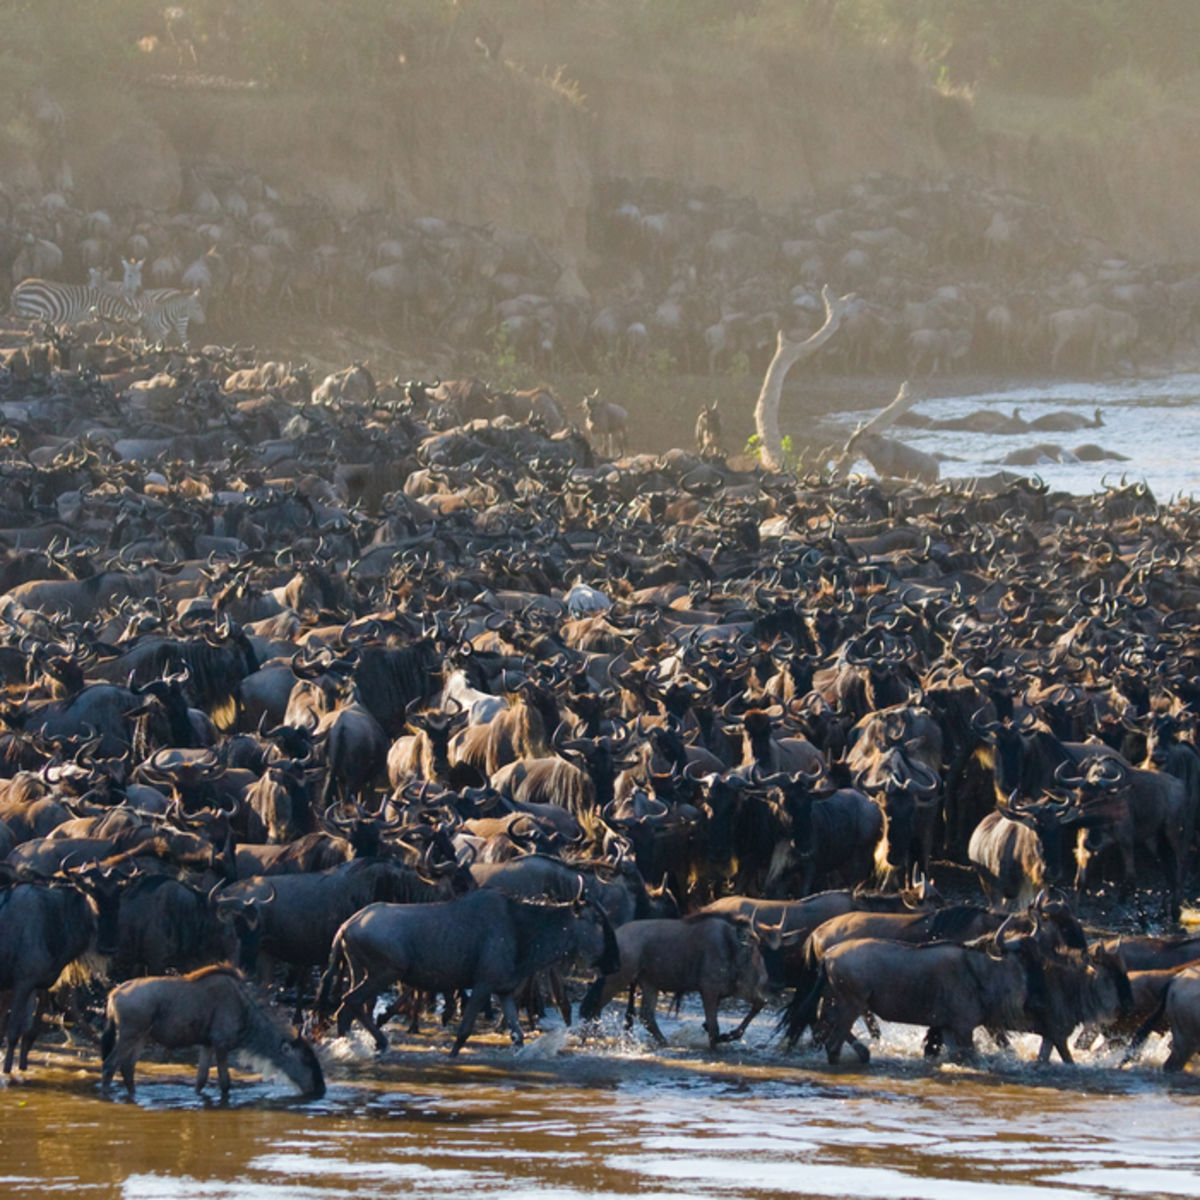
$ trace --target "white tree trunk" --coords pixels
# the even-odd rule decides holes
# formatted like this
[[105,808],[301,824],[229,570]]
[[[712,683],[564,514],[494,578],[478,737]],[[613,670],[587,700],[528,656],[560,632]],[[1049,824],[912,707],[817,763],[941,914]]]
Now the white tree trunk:
[[843,478],[855,457],[854,452],[856,444],[864,435],[881,433],[887,428],[916,402],[917,396],[909,394],[909,385],[907,380],[902,383],[894,400],[867,423],[856,429],[846,443],[834,467],[834,479]]
[[854,297],[853,293],[833,300],[827,284],[821,292],[827,316],[821,328],[803,342],[791,341],[781,329],[777,334],[777,349],[767,369],[755,409],[755,423],[761,461],[771,470],[782,470],[785,465],[778,416],[783,382],[789,370],[796,362],[810,357],[836,332],[848,304]]

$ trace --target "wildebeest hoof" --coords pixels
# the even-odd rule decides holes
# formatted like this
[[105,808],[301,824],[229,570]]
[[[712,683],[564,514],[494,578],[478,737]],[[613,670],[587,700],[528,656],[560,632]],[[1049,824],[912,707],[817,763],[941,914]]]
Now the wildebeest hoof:
[[870,1060],[870,1051],[866,1046],[859,1044],[852,1046],[861,1064],[867,1064]]

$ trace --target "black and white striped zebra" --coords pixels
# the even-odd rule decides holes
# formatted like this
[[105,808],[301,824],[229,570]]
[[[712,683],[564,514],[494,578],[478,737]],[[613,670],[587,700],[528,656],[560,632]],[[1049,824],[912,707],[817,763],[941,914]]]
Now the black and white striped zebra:
[[186,342],[189,322],[203,324],[206,318],[199,291],[192,292],[170,288],[141,289],[141,262],[126,258],[123,262],[124,278],[120,284],[105,279],[102,272],[94,268],[90,274],[91,282],[108,294],[124,297],[137,311],[136,321],[147,340],[169,342],[173,336],[182,344]]
[[139,311],[138,322],[147,341],[170,343],[173,335],[180,345],[187,344],[188,323],[205,324],[206,316],[199,290],[190,292],[167,288],[146,290],[137,294],[132,301]]
[[114,293],[105,289],[81,284],[33,278],[22,281],[12,292],[10,306],[12,314],[25,319],[40,321],[56,326],[76,324],[98,317],[106,320],[135,322],[140,320],[140,313],[135,303],[119,293]]

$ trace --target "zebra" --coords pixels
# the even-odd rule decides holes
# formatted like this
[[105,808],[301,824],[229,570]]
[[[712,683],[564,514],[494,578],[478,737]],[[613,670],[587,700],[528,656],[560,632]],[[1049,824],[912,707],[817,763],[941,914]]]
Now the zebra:
[[136,310],[135,320],[148,341],[169,341],[172,334],[176,335],[181,345],[186,343],[188,323],[204,324],[206,317],[199,290],[191,292],[170,288],[158,288],[143,290],[141,286],[141,270],[144,260],[122,259],[124,278],[120,284],[107,279],[104,272],[92,267],[89,275],[90,282],[106,294],[125,298]]
[[30,278],[18,284],[11,294],[10,309],[15,316],[30,320],[41,321],[54,326],[77,324],[98,316],[106,320],[135,322],[141,319],[137,305],[123,295],[98,287],[81,284]]
[[190,292],[167,288],[146,290],[139,293],[132,300],[138,311],[137,320],[147,340],[169,342],[173,333],[181,346],[187,343],[188,323],[205,324],[206,316],[199,289]]

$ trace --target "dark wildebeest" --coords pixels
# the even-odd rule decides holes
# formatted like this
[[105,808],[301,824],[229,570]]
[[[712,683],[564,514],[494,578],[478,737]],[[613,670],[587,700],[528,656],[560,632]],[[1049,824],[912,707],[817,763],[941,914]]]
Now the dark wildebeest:
[[321,1066],[311,1046],[300,1037],[288,1038],[260,1006],[243,974],[225,964],[206,967],[182,977],[153,976],[127,982],[114,988],[108,997],[106,1026],[102,1036],[102,1085],[107,1087],[118,1068],[130,1096],[134,1092],[134,1065],[149,1040],[171,1049],[197,1045],[201,1047],[196,1083],[197,1093],[205,1087],[211,1063],[215,1059],[222,1095],[229,1091],[228,1055],[237,1049],[282,1071],[303,1094],[319,1099],[326,1090]]
[[450,1054],[456,1056],[466,1041],[490,996],[497,995],[515,1046],[523,1043],[514,994],[530,976],[576,957],[585,958],[605,972],[617,969],[617,948],[612,927],[602,910],[592,903],[541,903],[517,900],[496,889],[484,888],[441,904],[371,904],[347,920],[337,932],[317,1000],[317,1015],[326,1013],[335,982],[343,966],[349,971],[349,985],[337,1013],[338,1032],[345,1035],[356,1017],[372,1035],[380,1052],[389,1044],[372,1016],[375,999],[383,989],[400,982],[420,991],[444,993],[464,989],[470,991]]
[[[641,986],[640,1018],[659,1045],[667,1044],[654,1016],[659,991],[681,994],[699,992],[704,1010],[704,1027],[713,1049],[721,1042],[739,1039],[766,1001],[767,975],[755,933],[720,915],[698,914],[684,919],[654,919],[633,922],[616,931],[621,963],[616,970],[604,972],[592,983],[580,1006],[580,1018],[593,1021],[612,997],[627,987]],[[747,1000],[752,1008],[733,1032],[720,1034],[717,1013],[719,1000],[734,996]]]
[[976,905],[964,904],[927,911],[892,912],[854,910],[830,918],[814,929],[803,944],[802,961],[795,973],[796,993],[782,1021],[788,1029],[788,1046],[794,1045],[806,1028],[813,1023],[824,958],[830,949],[852,940],[875,939],[917,944],[938,941],[962,942],[994,932],[1004,922],[1004,915]]
[[297,1022],[310,971],[326,962],[330,948],[342,922],[367,905],[379,901],[434,901],[454,895],[457,884],[448,874],[434,881],[423,878],[419,871],[390,860],[355,858],[336,867],[317,872],[242,879],[213,892],[211,902],[219,918],[233,924],[237,935],[240,966],[265,973],[266,963],[259,963],[259,957],[289,964],[297,986]]
[[11,1072],[17,1044],[21,1044],[19,1068],[25,1070],[36,1029],[35,1010],[37,992],[52,987],[65,967],[94,946],[101,953],[111,953],[116,945],[121,880],[77,872],[70,883],[22,883],[0,892],[0,993],[9,992],[5,1075]]
[[795,986],[807,976],[809,986],[814,982],[811,972],[805,975],[804,959],[807,938],[816,928],[834,917],[856,911],[900,913],[910,915],[924,915],[942,905],[942,898],[924,880],[919,887],[896,893],[888,893],[843,889],[822,892],[796,900],[769,900],[736,895],[723,897],[707,905],[701,911],[757,923],[761,927],[778,931],[781,944],[777,952],[768,945],[762,947],[763,957],[771,982],[776,986]]
[[1047,953],[1038,946],[1036,933],[1013,938],[1009,947],[1002,928],[988,947],[933,943],[918,945],[875,939],[855,939],[828,949],[823,959],[818,988],[828,995],[826,1014],[831,1025],[824,1041],[830,1062],[836,1062],[847,1040],[862,1062],[869,1062],[869,1051],[851,1034],[855,1019],[870,1012],[887,1021],[928,1026],[938,1036],[927,1040],[927,1053],[934,1053],[943,1035],[957,1057],[974,1055],[973,1030],[981,1024],[994,1031],[1032,1031],[1043,1037],[1038,1061],[1047,1061],[1053,1047],[1064,1062],[1072,1062],[1066,1039],[1080,1022],[1106,1018],[1130,1004],[1129,981],[1117,961],[1106,955],[1094,961],[1077,951]]
[[1173,1072],[1181,1070],[1200,1048],[1200,964],[1180,968],[1163,990],[1162,997],[1154,1012],[1134,1037],[1133,1046],[1140,1045],[1165,1015],[1170,1027],[1172,1040],[1169,1054],[1163,1065],[1164,1071]]

